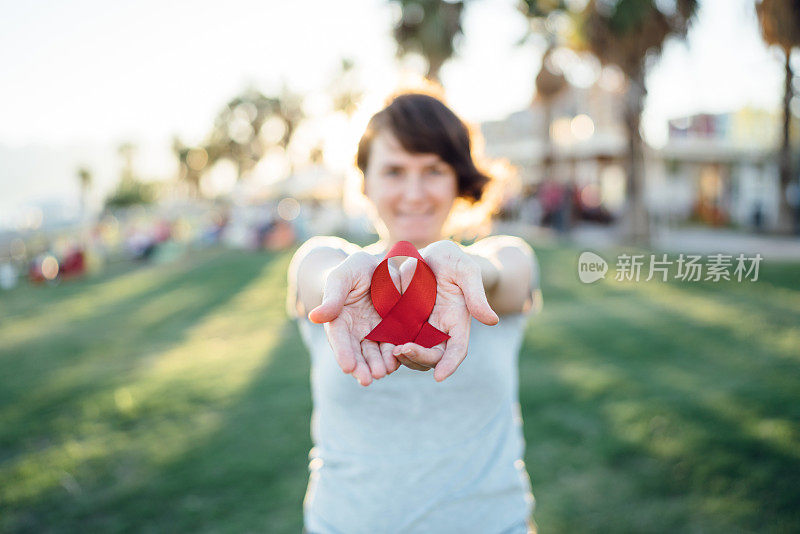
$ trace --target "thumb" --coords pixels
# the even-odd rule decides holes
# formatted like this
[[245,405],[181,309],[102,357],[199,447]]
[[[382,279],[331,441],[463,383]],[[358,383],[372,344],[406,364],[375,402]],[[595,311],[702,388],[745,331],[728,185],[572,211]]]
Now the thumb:
[[458,284],[464,296],[466,306],[471,315],[484,324],[491,326],[495,325],[499,322],[499,318],[489,305],[481,277],[479,272],[468,275],[463,282],[459,282]]
[[349,278],[343,270],[338,268],[330,271],[326,281],[322,303],[310,311],[308,315],[309,320],[318,324],[332,321],[338,317],[344,305],[347,296],[351,289],[349,282]]

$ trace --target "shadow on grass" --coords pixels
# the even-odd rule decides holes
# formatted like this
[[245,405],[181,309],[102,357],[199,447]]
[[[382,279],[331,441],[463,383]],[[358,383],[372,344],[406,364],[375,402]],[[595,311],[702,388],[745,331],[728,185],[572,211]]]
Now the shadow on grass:
[[[75,322],[66,317],[47,331],[14,346],[0,348],[0,370],[4,376],[13,376],[15,380],[3,380],[0,396],[4,423],[0,433],[0,460],[5,461],[14,455],[42,447],[71,433],[70,414],[80,413],[82,404],[94,395],[125,383],[142,358],[181,343],[189,329],[232,299],[265,269],[277,257],[227,252],[204,259],[201,263],[175,269],[147,289],[108,303]],[[24,441],[22,448],[18,441],[22,435]]]
[[[84,354],[80,351],[64,352],[64,344],[72,342],[84,346],[94,341],[103,340],[104,328],[110,329],[123,325],[125,333],[134,336],[140,331],[136,328],[149,327],[175,320],[173,308],[179,308],[188,295],[196,295],[196,299],[204,304],[217,304],[207,302],[212,295],[219,301],[229,298],[232,294],[214,294],[223,288],[233,293],[258,274],[260,265],[255,262],[245,262],[246,276],[226,276],[226,270],[235,264],[238,269],[241,264],[241,252],[226,252],[203,258],[199,264],[188,262],[167,266],[149,266],[98,282],[89,280],[72,284],[69,294],[38,295],[30,291],[27,296],[36,302],[36,313],[18,314],[24,318],[29,315],[48,317],[52,321],[47,330],[0,347],[0,361],[3,365],[17,370],[26,364],[37,364],[37,358],[47,358],[54,349],[59,349],[62,363],[67,364]],[[135,277],[145,277],[160,269],[158,283],[147,284],[145,289],[131,293],[124,297],[114,296],[102,300],[100,305],[88,312],[83,309],[71,316],[70,310],[81,306],[66,306],[66,310],[59,309],[65,299],[82,300],[91,305],[93,293],[99,291],[124,294],[125,284]],[[145,304],[154,311],[148,317],[135,317],[135,323],[128,323],[128,318],[137,314]],[[152,305],[155,298],[157,302],[173,304],[160,309]],[[169,330],[174,324],[164,324],[164,330]],[[18,318],[12,315],[5,319],[12,321]],[[204,313],[202,306],[193,313]],[[189,322],[193,317],[185,317]]]
[[[281,325],[280,341],[262,358],[263,364],[244,391],[223,407],[208,407],[216,412],[220,424],[200,440],[192,442],[181,455],[166,463],[149,465],[139,483],[99,495],[97,500],[85,501],[78,496],[65,499],[62,491],[60,510],[35,510],[36,524],[25,530],[36,531],[60,518],[69,517],[69,522],[58,526],[60,532],[114,531],[241,532],[299,532],[302,527],[302,501],[307,481],[308,452],[311,445],[309,430],[311,404],[308,378],[309,360],[293,321]],[[40,497],[40,502],[54,502],[58,495],[48,495]],[[124,462],[126,458],[116,458],[112,463]]]
[[[791,434],[776,445],[769,436],[755,435],[752,426],[775,420],[794,421],[791,400],[796,398],[797,368],[787,369],[785,359],[766,348],[759,340],[738,337],[735,325],[705,325],[637,291],[589,288],[585,291],[573,281],[558,285],[557,316],[532,327],[521,352],[521,400],[525,422],[528,464],[537,498],[537,521],[543,531],[564,532],[767,531],[790,532],[800,525],[796,504],[800,499],[800,461],[791,451],[795,439]],[[580,310],[568,302],[581,302]],[[564,323],[573,314],[578,320]]]

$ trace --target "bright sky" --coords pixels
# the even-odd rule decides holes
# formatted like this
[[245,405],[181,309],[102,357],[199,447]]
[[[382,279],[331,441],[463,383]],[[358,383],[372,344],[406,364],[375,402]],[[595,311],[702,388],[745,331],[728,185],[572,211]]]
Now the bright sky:
[[[222,104],[250,83],[268,92],[277,89],[283,81],[299,92],[321,91],[338,68],[341,57],[354,58],[369,92],[387,93],[398,79],[391,27],[397,9],[380,0],[346,0],[310,2],[280,2],[276,0],[181,1],[141,0],[134,2],[30,0],[6,5],[0,23],[0,47],[4,52],[0,72],[0,210],[37,198],[76,195],[75,168],[82,160],[93,165],[100,186],[112,184],[118,168],[113,146],[128,139],[140,144],[139,169],[146,175],[168,177],[175,167],[169,149],[172,136],[178,133],[186,142],[200,142]],[[667,118],[703,111],[727,111],[745,106],[776,108],[780,101],[782,82],[781,58],[762,44],[750,0],[701,0],[701,10],[687,45],[671,41],[648,77],[649,94],[645,115],[645,134],[654,143],[664,139]],[[528,105],[541,53],[534,45],[515,46],[527,23],[515,9],[516,0],[474,0],[467,8],[459,57],[444,66],[442,77],[451,104],[466,120],[477,121],[501,118]]]

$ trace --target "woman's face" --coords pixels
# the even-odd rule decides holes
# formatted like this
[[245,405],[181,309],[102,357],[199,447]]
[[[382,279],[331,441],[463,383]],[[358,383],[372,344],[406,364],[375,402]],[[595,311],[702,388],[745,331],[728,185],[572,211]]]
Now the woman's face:
[[457,195],[457,179],[455,171],[436,154],[413,154],[405,151],[400,143],[390,132],[382,131],[372,141],[365,177],[365,193],[372,202],[389,233],[389,239],[393,243],[403,239],[421,248],[442,238],[442,229]]

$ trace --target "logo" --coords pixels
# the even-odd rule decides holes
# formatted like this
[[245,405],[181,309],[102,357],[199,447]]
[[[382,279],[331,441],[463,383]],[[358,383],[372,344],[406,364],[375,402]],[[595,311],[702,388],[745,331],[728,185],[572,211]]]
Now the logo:
[[602,278],[604,278],[608,270],[608,264],[601,256],[589,251],[583,251],[578,258],[578,275],[581,282],[585,284],[593,283]]

